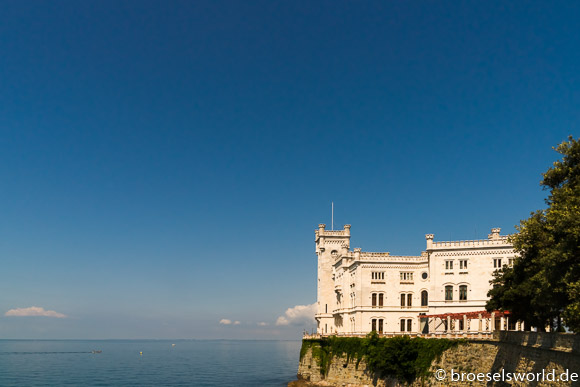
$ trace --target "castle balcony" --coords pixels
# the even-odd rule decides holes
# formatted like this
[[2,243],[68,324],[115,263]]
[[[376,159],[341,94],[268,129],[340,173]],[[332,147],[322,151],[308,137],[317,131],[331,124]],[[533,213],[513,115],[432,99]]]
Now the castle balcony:
[[[484,331],[482,332],[431,332],[427,333],[409,332],[384,332],[379,333],[379,337],[388,338],[406,336],[412,338],[417,337],[439,339],[439,338],[446,339],[471,339],[475,340],[498,341],[500,337],[498,333]],[[370,332],[356,332],[334,333],[324,334],[303,332],[303,339],[321,339],[325,337],[330,337],[334,336],[339,337],[356,337],[363,338],[367,336]]]
[[317,320],[321,318],[332,318],[333,316],[333,314],[331,313],[316,313],[314,317],[315,317],[316,321]]

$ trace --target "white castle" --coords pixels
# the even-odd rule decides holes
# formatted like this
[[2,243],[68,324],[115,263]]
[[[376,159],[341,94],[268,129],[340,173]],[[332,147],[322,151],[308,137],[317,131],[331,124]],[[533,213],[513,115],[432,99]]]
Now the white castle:
[[322,335],[339,334],[364,334],[375,331],[381,334],[434,334],[438,332],[491,332],[495,330],[512,329],[523,330],[523,324],[509,320],[509,314],[484,312],[493,272],[505,265],[510,265],[516,254],[507,236],[501,236],[499,228],[493,228],[487,239],[479,240],[436,242],[433,234],[426,234],[426,250],[419,256],[398,256],[385,252],[363,252],[360,248],[350,249],[350,225],[345,225],[342,230],[330,231],[322,223],[315,232],[316,252],[318,258],[317,333]]

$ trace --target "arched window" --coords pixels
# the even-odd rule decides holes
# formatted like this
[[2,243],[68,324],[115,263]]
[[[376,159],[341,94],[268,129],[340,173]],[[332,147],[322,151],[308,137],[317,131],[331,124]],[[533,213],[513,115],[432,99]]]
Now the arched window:
[[377,295],[376,293],[372,293],[372,305],[374,308],[377,304]]
[[410,307],[412,306],[412,294],[408,294],[407,297],[407,306]]
[[401,319],[400,322],[400,331],[403,332],[411,332],[412,330],[412,319]]
[[453,300],[453,287],[452,285],[449,285],[445,286],[445,299],[446,301],[450,301]]
[[424,289],[421,293],[421,306],[428,306],[428,292],[425,290]]
[[460,285],[459,288],[459,300],[467,300],[467,285]]
[[381,292],[378,296],[378,303],[379,307],[382,307],[383,305],[383,295]]
[[401,307],[404,307],[405,305],[406,296],[405,294],[401,294]]

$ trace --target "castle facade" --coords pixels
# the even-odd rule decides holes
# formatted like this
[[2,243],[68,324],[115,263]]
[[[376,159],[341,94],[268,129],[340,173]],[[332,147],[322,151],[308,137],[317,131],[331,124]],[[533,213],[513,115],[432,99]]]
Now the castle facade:
[[[456,331],[489,331],[494,329],[493,325],[498,324],[497,329],[507,329],[508,317],[496,320],[482,317],[494,271],[505,265],[511,264],[516,254],[507,236],[501,236],[499,228],[493,228],[487,239],[462,241],[435,241],[433,234],[426,234],[426,250],[419,256],[399,256],[384,252],[364,252],[360,248],[350,249],[350,225],[345,225],[342,230],[326,230],[324,223],[315,231],[316,253],[318,257],[317,319],[317,334],[365,334],[370,332],[414,334]],[[475,318],[479,323],[472,322]]]

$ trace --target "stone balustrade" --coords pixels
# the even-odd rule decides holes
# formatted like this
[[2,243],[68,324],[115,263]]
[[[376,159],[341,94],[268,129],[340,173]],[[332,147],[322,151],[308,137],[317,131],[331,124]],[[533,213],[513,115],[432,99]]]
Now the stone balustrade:
[[507,236],[503,236],[497,239],[468,240],[452,241],[444,241],[432,242],[431,246],[433,249],[438,248],[451,248],[458,247],[456,248],[475,247],[500,246],[509,245],[508,238]]

